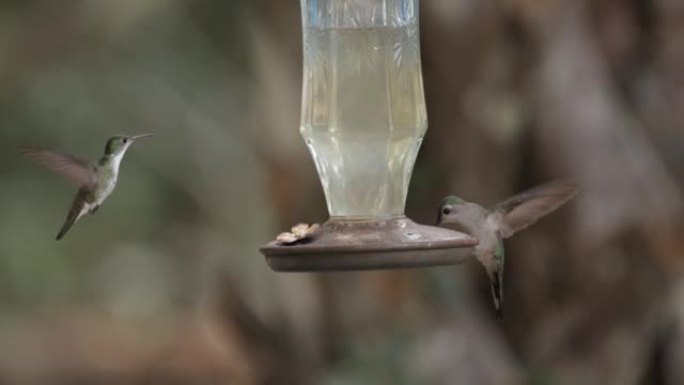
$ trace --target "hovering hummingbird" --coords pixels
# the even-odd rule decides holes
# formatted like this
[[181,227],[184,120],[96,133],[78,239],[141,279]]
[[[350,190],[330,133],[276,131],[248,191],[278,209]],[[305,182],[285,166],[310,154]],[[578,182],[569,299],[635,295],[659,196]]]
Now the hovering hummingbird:
[[510,237],[517,232],[528,227],[544,216],[557,209],[575,196],[578,191],[576,185],[563,181],[557,181],[539,186],[512,197],[487,209],[476,203],[468,202],[456,196],[448,196],[442,200],[439,210],[437,224],[441,226],[451,225],[479,239],[479,243],[474,249],[474,256],[484,267],[489,277],[498,321],[502,320],[504,254],[504,247],[502,239]]
[[140,139],[152,136],[154,134],[146,134],[135,136],[114,136],[107,141],[104,154],[96,165],[88,161],[71,155],[63,154],[36,147],[24,147],[19,151],[29,158],[47,168],[64,176],[80,187],[79,188],[65,222],[55,239],[61,240],[73,224],[86,214],[94,214],[116,187],[121,160],[132,143]]

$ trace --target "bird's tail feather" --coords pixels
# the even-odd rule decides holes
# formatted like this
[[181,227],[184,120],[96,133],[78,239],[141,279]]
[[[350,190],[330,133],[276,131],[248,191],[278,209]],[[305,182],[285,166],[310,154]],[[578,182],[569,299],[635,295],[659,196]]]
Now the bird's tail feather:
[[79,192],[76,197],[69,212],[66,220],[58,234],[56,238],[57,241],[61,240],[70,229],[77,220],[81,217],[83,208],[86,203],[81,192]]
[[491,284],[492,292],[494,299],[494,303],[497,316],[497,322],[503,322],[503,300],[502,271],[496,271],[492,273],[491,280]]
[[57,241],[61,240],[66,234],[72,226],[76,221],[78,217],[78,215],[74,216],[70,213],[62,228],[61,229],[56,238]]

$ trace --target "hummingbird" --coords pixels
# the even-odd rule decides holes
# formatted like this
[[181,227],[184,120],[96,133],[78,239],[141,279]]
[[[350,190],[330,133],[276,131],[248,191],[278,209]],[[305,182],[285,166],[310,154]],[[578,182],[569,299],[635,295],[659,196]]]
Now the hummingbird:
[[58,241],[62,239],[72,226],[82,217],[87,214],[94,214],[116,187],[121,161],[131,144],[140,139],[149,137],[154,134],[146,134],[134,136],[113,136],[106,143],[104,154],[96,164],[72,155],[64,154],[37,147],[21,147],[20,152],[37,163],[65,177],[78,186],[79,188],[65,221],[56,238]]
[[484,267],[489,278],[498,322],[503,320],[503,274],[505,257],[503,239],[510,237],[519,231],[528,227],[544,216],[556,210],[575,196],[579,190],[576,185],[567,181],[554,181],[528,190],[503,201],[488,209],[476,203],[466,201],[456,196],[449,196],[443,199],[439,208],[437,225],[442,227],[453,226],[477,238],[480,242],[474,249],[474,256]]

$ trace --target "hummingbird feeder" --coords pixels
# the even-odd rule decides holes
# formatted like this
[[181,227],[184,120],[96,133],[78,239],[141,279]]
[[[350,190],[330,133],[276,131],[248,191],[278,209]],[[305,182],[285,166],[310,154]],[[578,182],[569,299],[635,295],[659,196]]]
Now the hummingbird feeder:
[[316,164],[326,197],[330,219],[310,234],[298,238],[292,234],[291,242],[273,241],[261,249],[272,269],[281,271],[368,270],[453,264],[465,261],[477,240],[463,233],[441,228],[416,224],[403,214],[410,178],[417,154],[427,127],[427,120],[421,69],[418,21],[418,0],[301,0],[304,54],[302,115],[300,131]]

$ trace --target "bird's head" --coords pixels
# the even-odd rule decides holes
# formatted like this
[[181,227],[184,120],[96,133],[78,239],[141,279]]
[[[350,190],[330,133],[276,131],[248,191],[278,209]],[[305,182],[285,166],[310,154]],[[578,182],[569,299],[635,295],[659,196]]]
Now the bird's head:
[[477,204],[466,201],[456,196],[448,196],[442,200],[439,209],[437,221],[437,225],[442,227],[446,226],[454,228],[472,235],[475,226],[484,219],[486,212],[482,207]]
[[437,220],[437,225],[439,226],[450,223],[455,223],[458,218],[458,214],[462,209],[467,202],[456,196],[451,195],[444,198],[441,203],[439,207],[438,215]]
[[129,147],[135,141],[140,139],[149,137],[154,134],[143,134],[145,135],[129,136],[117,136],[110,138],[107,142],[105,150],[105,155],[110,156],[115,156],[122,155]]

